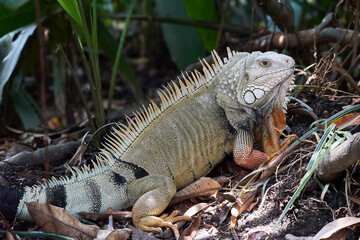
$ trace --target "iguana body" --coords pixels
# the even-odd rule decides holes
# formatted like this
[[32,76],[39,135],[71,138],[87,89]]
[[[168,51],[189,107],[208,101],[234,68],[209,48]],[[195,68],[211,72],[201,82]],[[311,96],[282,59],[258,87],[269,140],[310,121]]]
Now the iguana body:
[[[234,152],[235,161],[244,167],[253,168],[261,161],[267,160],[280,151],[279,131],[285,127],[285,116],[283,109],[286,93],[293,78],[294,60],[290,57],[272,52],[264,53],[245,53],[231,52],[228,48],[228,57],[221,60],[214,51],[214,66],[204,65],[204,76],[198,72],[183,77],[179,84],[171,83],[158,93],[162,101],[160,109],[153,103],[135,113],[135,120],[128,119],[128,126],[119,125],[107,138],[93,168],[73,168],[73,176],[69,178],[53,179],[38,186],[28,187],[22,192],[4,187],[0,188],[0,210],[8,217],[16,217],[26,220],[31,220],[24,203],[32,201],[49,202],[54,205],[62,207],[75,215],[81,211],[92,212],[102,211],[109,207],[120,209],[133,206],[133,220],[135,225],[149,231],[160,231],[163,226],[170,227],[177,233],[171,222],[187,219],[186,217],[173,217],[163,218],[155,217],[163,212],[178,189],[183,188],[206,174],[228,154]],[[252,148],[255,139],[265,152],[265,154]]]

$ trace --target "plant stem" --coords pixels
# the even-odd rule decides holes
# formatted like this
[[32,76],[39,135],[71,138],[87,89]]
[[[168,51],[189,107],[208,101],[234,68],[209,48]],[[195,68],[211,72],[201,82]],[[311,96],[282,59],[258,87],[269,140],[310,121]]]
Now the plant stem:
[[87,116],[87,117],[89,120],[91,129],[95,129],[95,125],[88,107],[86,103],[85,97],[82,91],[81,90],[80,81],[74,69],[69,60],[62,47],[61,46],[57,48],[60,52],[62,57],[65,61],[71,73],[80,96],[81,100],[86,112]]
[[[83,7],[81,0],[77,0],[80,12],[81,17],[84,27],[84,35],[86,43],[88,47],[90,60],[93,71],[93,75],[91,75],[90,67],[86,59],[83,49],[81,54],[84,61],[84,66],[87,73],[88,71],[88,75],[93,76],[89,79],[90,87],[93,88],[94,93],[93,97],[95,109],[97,127],[104,125],[105,121],[105,116],[103,106],[101,93],[101,89],[100,74],[96,72],[96,62],[98,62],[98,57],[95,53],[94,48],[90,39],[90,34],[87,27],[87,23]],[[98,33],[92,33],[97,34]]]
[[122,50],[127,32],[128,27],[131,17],[134,8],[135,2],[137,0],[132,0],[130,4],[129,10],[128,10],[125,23],[124,29],[122,33],[121,37],[117,51],[115,61],[113,68],[112,73],[110,84],[109,94],[108,99],[108,108],[107,115],[109,116],[111,112],[112,98],[113,98],[114,90],[115,85],[116,75],[118,68],[119,63]]

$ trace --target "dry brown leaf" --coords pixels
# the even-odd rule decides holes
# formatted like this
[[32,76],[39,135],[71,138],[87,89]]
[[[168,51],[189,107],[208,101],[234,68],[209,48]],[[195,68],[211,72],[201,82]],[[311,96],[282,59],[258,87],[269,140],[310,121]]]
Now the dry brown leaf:
[[124,240],[128,239],[133,230],[127,228],[125,229],[117,229],[110,231],[112,230],[101,230],[99,231],[96,239],[94,240]]
[[221,207],[218,211],[218,223],[219,225],[225,221],[229,213],[230,209],[231,208],[227,205],[225,205]]
[[[347,126],[352,126],[359,125],[360,123],[360,117],[359,119],[360,113],[350,113],[337,119],[332,122],[332,123],[336,124],[338,128],[344,127],[345,125],[350,124]],[[352,122],[353,121],[355,122]]]
[[205,177],[200,178],[200,179],[184,188],[178,192],[176,194],[172,200],[170,204],[170,205],[178,203],[187,199],[189,199],[195,197],[211,195],[213,194],[221,188],[220,184],[216,181],[210,178],[206,177]]
[[194,238],[199,228],[201,221],[201,215],[199,214],[191,223],[189,227],[186,228],[182,233],[179,239],[180,240],[190,240]]
[[268,236],[266,232],[262,231],[256,231],[258,232],[254,232],[250,234],[247,240],[260,240],[264,239],[264,237]]
[[82,223],[68,212],[65,209],[53,206],[48,203],[28,202],[26,205],[31,216],[34,220],[45,232],[57,234],[64,235],[78,239],[93,239],[97,237],[97,234],[100,229],[99,227],[91,225],[86,225]]
[[184,216],[188,216],[192,217],[193,216],[204,209],[209,206],[207,203],[199,203],[195,205],[188,209],[184,214]]
[[216,195],[216,198],[219,199],[225,199],[232,203],[234,203],[236,201],[236,197],[232,196],[232,195],[220,192],[219,191]]
[[298,237],[294,235],[290,234],[286,234],[285,237],[286,240],[313,240],[313,237]]
[[343,230],[343,229],[348,230],[349,227],[360,224],[360,218],[352,217],[343,217],[345,218],[340,218],[327,224],[315,235],[313,239],[316,240],[338,239],[341,239],[339,238],[333,238],[334,234],[338,231]]
[[[156,238],[153,233],[149,232],[145,232],[139,228],[137,228],[133,231],[131,240],[159,240],[159,238]],[[173,233],[170,229],[169,233],[170,231],[172,234],[172,235],[168,235],[170,236],[165,238],[167,239],[173,237],[173,234]],[[166,231],[169,229],[164,230]]]
[[257,204],[258,206],[259,200],[257,197],[256,201],[251,203],[247,209],[247,211],[251,211]]
[[14,236],[13,235],[13,234],[8,231],[6,231],[6,240],[15,240]]
[[131,218],[132,216],[131,211],[116,211],[111,208],[107,208],[105,211],[98,213],[80,212],[80,216],[81,215],[87,219],[94,221],[98,221],[107,219],[111,214],[115,220],[119,221],[123,221],[127,218]]
[[254,199],[255,195],[256,192],[254,191],[250,192],[248,192],[241,196],[240,201],[236,201],[236,202],[231,210],[231,229],[234,229],[236,225],[237,217],[243,212],[249,208]]

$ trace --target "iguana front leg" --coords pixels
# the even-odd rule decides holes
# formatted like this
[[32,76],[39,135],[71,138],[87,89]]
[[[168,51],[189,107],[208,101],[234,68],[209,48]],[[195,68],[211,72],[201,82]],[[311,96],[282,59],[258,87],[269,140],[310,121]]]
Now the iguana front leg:
[[240,129],[237,132],[234,144],[233,153],[234,159],[237,165],[241,166],[241,167],[246,169],[253,170],[255,169],[267,161],[267,157],[266,154],[260,151],[253,149],[253,146],[254,138],[253,134],[246,130]]
[[173,224],[174,222],[183,221],[189,221],[191,217],[185,216],[178,216],[178,212],[176,211],[169,215],[165,214],[159,217],[156,217],[159,215],[166,209],[176,192],[176,186],[174,181],[168,177],[160,176],[148,176],[132,182],[129,186],[129,196],[134,196],[137,200],[133,206],[132,213],[133,223],[138,227],[145,231],[160,232],[162,227],[168,227],[172,229],[177,239],[179,236],[179,231]]
[[[235,162],[240,166],[247,169],[253,170],[257,168],[262,164],[268,161],[272,161],[276,156],[282,152],[296,139],[296,135],[291,135],[281,143],[280,142],[281,131],[286,127],[286,117],[281,108],[275,108],[272,113],[259,120],[255,125],[255,127],[250,123],[250,130],[238,129],[235,139],[233,153]],[[260,145],[263,152],[253,149],[253,145],[254,139]],[[253,132],[255,132],[255,137],[253,133]],[[255,131],[252,129],[255,128]]]
[[259,144],[265,153],[269,161],[272,161],[278,155],[286,149],[291,143],[297,139],[296,135],[289,135],[281,144],[280,139],[281,135],[286,126],[286,116],[281,106],[278,107],[275,107],[271,114],[267,115],[262,121],[257,123],[255,134],[255,139]]

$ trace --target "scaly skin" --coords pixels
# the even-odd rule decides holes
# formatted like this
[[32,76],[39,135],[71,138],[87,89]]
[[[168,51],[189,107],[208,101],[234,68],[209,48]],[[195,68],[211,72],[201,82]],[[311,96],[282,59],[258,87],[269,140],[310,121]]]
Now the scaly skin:
[[[178,238],[179,233],[173,222],[190,219],[174,213],[169,216],[158,216],[165,210],[176,191],[186,186],[205,175],[228,155],[233,152],[236,163],[248,169],[255,169],[260,163],[270,159],[285,148],[287,144],[280,145],[280,132],[285,126],[285,115],[283,109],[286,93],[293,78],[294,60],[290,57],[272,52],[237,53],[228,51],[228,58],[220,59],[214,51],[215,66],[211,67],[204,61],[204,76],[197,72],[186,75],[178,85],[173,83],[159,92],[162,103],[160,108],[153,103],[135,113],[135,120],[128,119],[128,126],[119,125],[108,137],[92,171],[87,168],[75,169],[71,178],[50,181],[21,191],[0,187],[0,210],[9,218],[16,217],[27,220],[31,219],[24,203],[28,201],[48,202],[64,208],[76,216],[81,211],[98,212],[110,207],[117,209],[133,206],[133,223],[144,230],[158,232],[164,227],[170,227]],[[254,141],[258,142],[263,151],[253,150]]]

